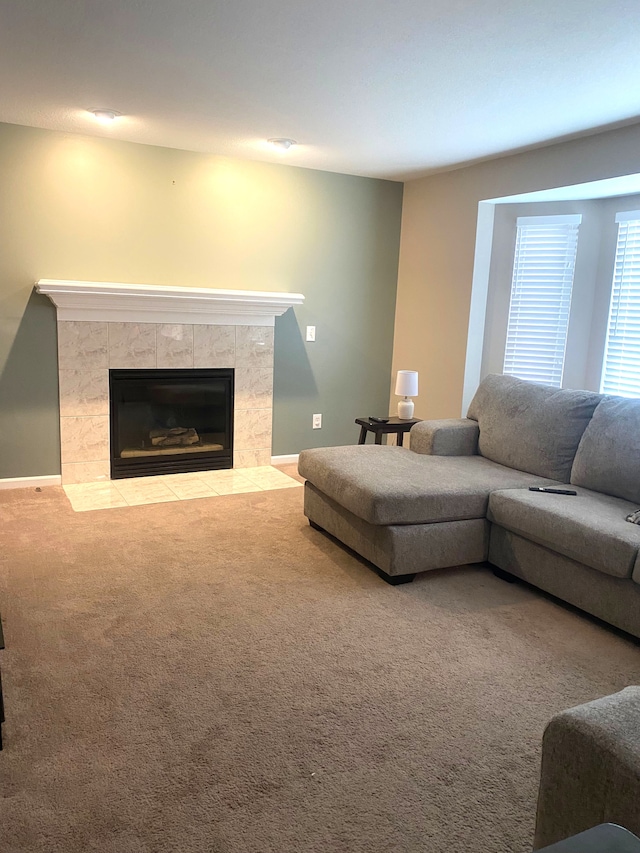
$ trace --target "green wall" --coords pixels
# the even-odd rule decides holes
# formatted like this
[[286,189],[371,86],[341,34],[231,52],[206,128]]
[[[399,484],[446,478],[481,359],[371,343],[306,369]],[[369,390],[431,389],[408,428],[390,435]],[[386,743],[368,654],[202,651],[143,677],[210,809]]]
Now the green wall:
[[[402,196],[402,184],[285,166],[230,159],[175,150],[0,124],[0,478],[52,474],[60,472],[55,309],[48,299],[32,292],[35,280],[46,278],[301,292],[307,297],[304,305],[276,320],[273,453],[277,455],[299,452],[304,447],[353,443],[356,437],[355,416],[386,412],[389,398]],[[304,326],[317,326],[317,342],[304,343]],[[323,413],[323,429],[311,430],[311,415]]]

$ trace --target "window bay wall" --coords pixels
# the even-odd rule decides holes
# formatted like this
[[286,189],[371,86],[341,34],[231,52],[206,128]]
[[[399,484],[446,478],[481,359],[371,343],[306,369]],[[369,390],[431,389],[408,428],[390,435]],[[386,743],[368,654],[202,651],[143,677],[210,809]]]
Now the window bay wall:
[[495,207],[488,282],[481,374],[507,373],[558,387],[579,388],[640,397],[640,256],[640,195],[558,202],[499,203]]

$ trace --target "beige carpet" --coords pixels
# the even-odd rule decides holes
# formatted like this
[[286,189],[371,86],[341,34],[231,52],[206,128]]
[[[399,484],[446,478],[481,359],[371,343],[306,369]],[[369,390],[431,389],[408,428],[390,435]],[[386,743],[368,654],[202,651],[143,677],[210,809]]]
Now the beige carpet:
[[337,544],[309,528],[301,512],[301,490],[294,489],[74,514],[60,487],[36,491],[0,492],[0,601],[8,649],[0,654],[7,705],[4,752],[0,754],[0,850],[4,853],[165,853],[391,853],[515,853],[531,849],[541,736],[546,721],[556,711],[640,681],[640,649],[631,642],[528,589],[499,582],[487,570],[468,568],[422,576],[412,585],[390,588]]

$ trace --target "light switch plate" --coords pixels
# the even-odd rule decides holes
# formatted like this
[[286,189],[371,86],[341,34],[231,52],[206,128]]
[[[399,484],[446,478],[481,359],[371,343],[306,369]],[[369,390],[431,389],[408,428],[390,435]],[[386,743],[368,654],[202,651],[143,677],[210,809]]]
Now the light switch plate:
[[316,326],[306,326],[306,342],[314,342],[316,339]]

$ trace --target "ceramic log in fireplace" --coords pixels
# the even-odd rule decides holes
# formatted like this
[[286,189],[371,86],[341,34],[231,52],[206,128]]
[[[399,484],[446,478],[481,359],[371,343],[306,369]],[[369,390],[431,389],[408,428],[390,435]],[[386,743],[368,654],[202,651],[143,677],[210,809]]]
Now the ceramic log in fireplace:
[[234,369],[113,370],[109,370],[111,435],[111,479],[233,467],[233,409]]

